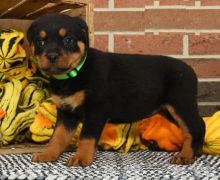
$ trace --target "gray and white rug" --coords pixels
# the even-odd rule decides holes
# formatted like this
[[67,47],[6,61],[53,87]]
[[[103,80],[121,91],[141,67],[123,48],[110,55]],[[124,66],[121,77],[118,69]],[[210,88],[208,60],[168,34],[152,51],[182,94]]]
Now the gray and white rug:
[[31,163],[31,154],[9,155],[0,155],[0,180],[7,179],[24,179],[33,180],[31,179],[41,180],[45,179],[48,180],[59,179],[57,180],[65,179],[69,180],[76,179],[97,180],[101,179],[108,180],[118,180],[151,179],[170,180],[168,179],[183,180],[196,180],[200,179],[207,180],[207,179],[216,180],[220,179],[220,156],[203,155],[197,159],[195,163],[191,165],[173,165],[169,164],[169,160],[174,153],[142,151],[132,152],[125,154],[114,152],[99,151],[97,154],[92,166],[83,168],[67,167],[64,165],[71,153],[66,153],[60,157],[59,161],[55,163],[43,163],[39,164],[35,163]]

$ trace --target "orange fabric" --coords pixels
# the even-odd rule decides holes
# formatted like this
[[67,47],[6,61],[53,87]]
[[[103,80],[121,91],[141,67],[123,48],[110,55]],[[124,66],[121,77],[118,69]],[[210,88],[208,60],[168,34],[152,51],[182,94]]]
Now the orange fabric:
[[115,143],[110,143],[111,142],[115,140],[116,140],[116,139],[118,135],[117,134],[117,130],[116,132],[117,125],[115,124],[106,124],[101,135],[101,139],[105,141],[108,141],[110,144],[114,144]]
[[41,125],[42,128],[49,128],[47,129],[52,128],[52,124],[53,125],[51,121],[45,117],[42,113],[38,112],[35,117]]
[[0,109],[0,120],[3,119],[6,113],[3,109]]
[[[159,148],[168,151],[177,151],[181,149],[183,142],[182,132],[180,128],[175,125],[159,114],[157,114],[149,118],[145,119],[143,119],[139,124],[139,134],[137,133],[133,135],[138,137],[140,133],[141,138],[147,141],[153,140],[154,141],[158,144]],[[120,126],[116,124],[106,124],[102,133],[100,141],[108,144],[112,147],[116,142],[120,136],[126,136],[126,134],[123,134],[120,130],[121,126]]]
[[156,141],[160,149],[166,150],[169,151],[176,151],[180,149],[181,149],[183,142],[182,132],[180,128],[179,128],[174,124],[170,122],[165,118],[162,116],[158,114],[155,115],[147,119],[145,119],[141,122],[139,126],[142,139],[147,140],[152,140]]

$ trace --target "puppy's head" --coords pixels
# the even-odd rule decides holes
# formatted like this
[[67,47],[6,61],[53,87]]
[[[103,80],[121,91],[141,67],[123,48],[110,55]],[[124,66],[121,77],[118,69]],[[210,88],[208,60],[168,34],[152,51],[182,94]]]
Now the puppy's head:
[[59,75],[70,72],[72,70],[79,64],[81,59],[84,55],[86,51],[89,46],[88,29],[87,25],[81,18],[77,17],[71,17],[67,15],[61,14],[51,14],[42,16],[33,22],[29,28],[27,33],[27,37],[30,44],[32,53],[37,57],[38,61],[38,66],[48,74],[51,75]]

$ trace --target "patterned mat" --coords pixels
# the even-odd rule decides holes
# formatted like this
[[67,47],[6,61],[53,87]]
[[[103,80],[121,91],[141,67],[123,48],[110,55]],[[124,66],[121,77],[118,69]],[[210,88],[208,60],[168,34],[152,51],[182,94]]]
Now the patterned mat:
[[171,165],[168,161],[174,153],[141,151],[135,152],[131,152],[127,154],[123,154],[115,152],[105,152],[99,151],[92,166],[83,168],[68,167],[64,166],[67,159],[71,153],[67,153],[63,154],[57,163],[43,163],[39,164],[30,162],[31,158],[31,154],[13,155],[0,155],[0,179],[33,179],[40,180],[44,179],[51,180],[56,179],[60,180],[65,179],[91,179],[95,180],[102,179],[107,180],[148,179],[158,179],[165,180],[174,179],[179,180],[183,179],[185,180],[210,179],[215,180],[220,179],[220,156],[203,155],[197,159],[193,165]]

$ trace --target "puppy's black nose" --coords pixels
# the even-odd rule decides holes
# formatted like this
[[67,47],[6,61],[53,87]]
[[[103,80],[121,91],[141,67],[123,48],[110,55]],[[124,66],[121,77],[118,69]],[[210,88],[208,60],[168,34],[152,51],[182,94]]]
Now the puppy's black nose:
[[48,60],[52,63],[55,63],[56,62],[58,58],[58,54],[56,53],[48,53],[47,56]]

